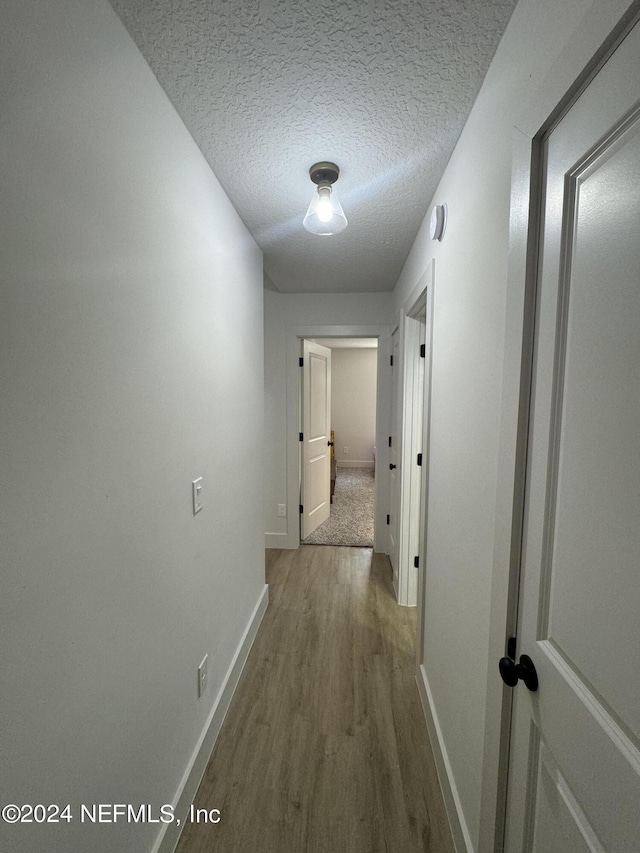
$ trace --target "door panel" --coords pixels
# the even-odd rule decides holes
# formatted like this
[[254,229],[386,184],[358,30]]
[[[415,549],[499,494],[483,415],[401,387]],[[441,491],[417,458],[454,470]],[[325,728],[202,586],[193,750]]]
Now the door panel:
[[312,390],[310,397],[310,414],[308,427],[311,441],[318,441],[326,437],[327,413],[327,357],[311,351],[307,357],[309,358],[310,380],[310,386]]
[[640,263],[640,28],[635,28],[545,142],[545,200],[541,266],[538,287],[519,624],[519,651],[531,656],[538,673],[539,691],[531,694],[521,682],[515,692],[506,851],[636,853],[640,845],[640,682],[637,663],[640,647]]
[[[640,122],[637,117],[632,127],[583,172],[570,179],[575,185],[575,229],[567,237],[567,247],[573,258],[567,280],[566,354],[557,379],[563,386],[557,438],[558,471],[555,486],[555,520],[545,606],[548,616],[543,632],[591,688],[614,704],[608,707],[640,737],[640,709],[637,686],[611,665],[619,650],[638,640],[638,556],[640,552],[640,524],[638,500],[638,427],[640,415],[637,372],[640,365],[640,191]],[[616,565],[614,577],[610,571],[614,552]],[[589,591],[588,596],[576,595],[576,589]],[[629,227],[633,224],[636,232],[630,240]]]
[[589,823],[550,754],[544,743],[538,739],[539,753],[536,757],[537,776],[536,793],[535,835],[533,841],[533,850],[537,853],[565,853],[569,850],[581,853],[602,853],[602,849],[597,840]]
[[301,539],[305,539],[323,522],[328,519],[330,512],[330,442],[331,417],[330,406],[331,384],[331,349],[304,339],[303,344],[303,397],[302,430],[303,436],[301,500],[303,508],[301,526]]

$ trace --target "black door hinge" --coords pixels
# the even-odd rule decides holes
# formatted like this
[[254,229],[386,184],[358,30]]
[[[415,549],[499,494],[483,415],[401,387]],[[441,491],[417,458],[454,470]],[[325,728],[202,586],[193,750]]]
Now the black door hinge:
[[417,456],[417,464],[418,466],[422,466],[422,461],[423,455],[422,453],[418,453]]
[[390,366],[393,367],[394,361],[393,355],[391,355],[390,358]]
[[299,440],[301,443],[304,439],[303,433],[301,431],[299,434]]
[[414,566],[415,568],[419,568],[419,556],[415,556],[414,559]]
[[420,349],[420,356],[421,358],[425,358],[426,354],[426,348],[425,344],[421,344]]
[[389,525],[390,523],[390,516],[391,515],[387,514],[386,519],[386,524]]
[[303,367],[304,363],[304,361],[303,357],[300,357],[299,360],[299,367]]
[[391,447],[392,445],[392,436],[389,436],[388,441],[388,446]]
[[299,505],[299,510],[300,514],[303,514],[303,505]]

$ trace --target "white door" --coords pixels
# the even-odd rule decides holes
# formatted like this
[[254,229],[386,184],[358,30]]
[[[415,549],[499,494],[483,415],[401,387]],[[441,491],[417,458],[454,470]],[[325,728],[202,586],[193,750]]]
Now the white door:
[[424,452],[424,429],[425,358],[422,354],[426,346],[426,318],[424,313],[415,319],[416,324],[412,356],[413,366],[412,399],[408,401],[411,421],[410,481],[409,486],[409,556],[407,602],[408,606],[416,606],[418,593],[418,569],[410,558],[414,555],[419,556],[423,563],[425,558],[421,554],[421,543],[423,510],[422,491],[423,482],[422,471]]
[[302,468],[301,497],[301,539],[305,539],[324,521],[330,517],[330,443],[331,421],[331,349],[304,339],[303,345]]
[[640,26],[634,28],[546,141],[545,196],[538,294],[517,655],[529,655],[537,671],[539,689],[531,693],[521,681],[515,689],[505,849],[510,853],[639,853],[640,837]]
[[399,514],[400,497],[399,492],[399,478],[397,474],[397,468],[399,457],[400,432],[399,389],[400,380],[398,367],[399,363],[399,332],[396,328],[392,335],[391,346],[392,402],[392,435],[390,436],[389,461],[390,474],[389,479],[389,556],[393,572],[393,581],[396,597],[399,596],[399,528],[400,521]]

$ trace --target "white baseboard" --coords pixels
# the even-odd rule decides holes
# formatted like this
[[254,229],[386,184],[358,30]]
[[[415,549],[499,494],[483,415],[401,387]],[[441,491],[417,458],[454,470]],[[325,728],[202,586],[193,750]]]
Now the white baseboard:
[[274,533],[265,533],[265,548],[270,549],[295,549],[299,546],[299,541],[294,541],[294,538],[288,534]]
[[337,461],[337,467],[342,468],[363,468],[372,469],[374,468],[374,464],[373,460],[355,460],[341,459]]
[[460,799],[455,782],[440,726],[435,710],[429,685],[424,666],[420,665],[416,679],[436,766],[438,778],[443,795],[449,823],[456,853],[474,853],[473,843],[464,816]]
[[192,803],[210,757],[255,637],[268,605],[268,586],[265,585],[247,625],[203,731],[187,767],[173,801],[174,815],[181,821],[179,826],[174,823],[162,825],[151,853],[174,853]]

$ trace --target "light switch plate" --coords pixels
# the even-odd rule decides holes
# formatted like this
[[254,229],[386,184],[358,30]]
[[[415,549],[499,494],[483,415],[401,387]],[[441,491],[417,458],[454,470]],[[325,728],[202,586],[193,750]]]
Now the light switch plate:
[[201,477],[192,482],[193,513],[195,515],[202,510],[203,506],[202,492],[203,490],[203,478]]
[[206,689],[208,678],[208,654],[204,656],[204,657],[198,669],[198,696],[201,697]]

